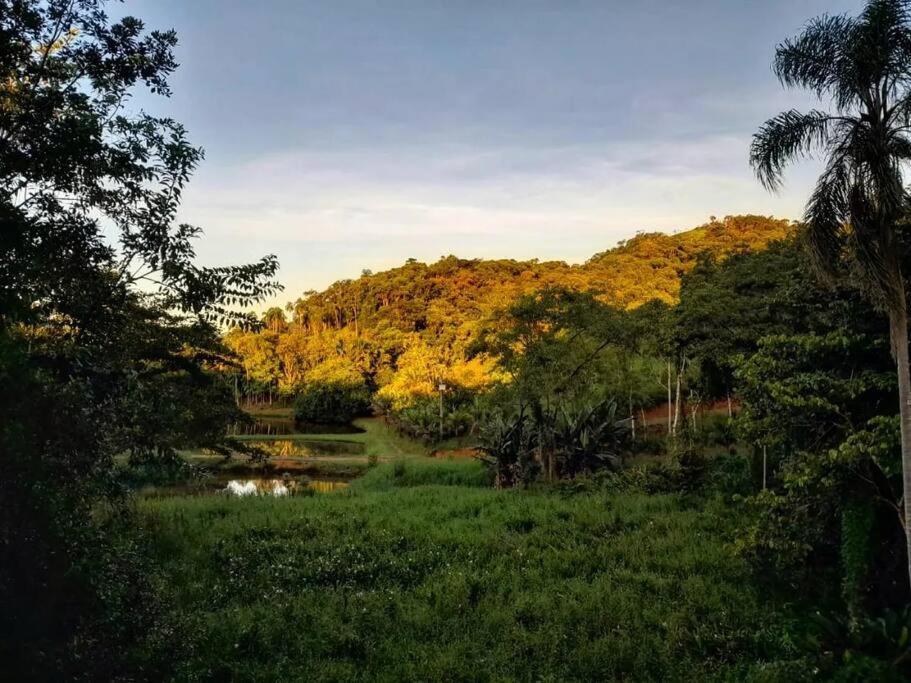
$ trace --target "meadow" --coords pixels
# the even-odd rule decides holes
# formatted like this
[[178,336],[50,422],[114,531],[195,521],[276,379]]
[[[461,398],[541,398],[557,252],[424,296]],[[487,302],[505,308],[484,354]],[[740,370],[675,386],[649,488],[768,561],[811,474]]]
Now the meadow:
[[787,609],[759,591],[728,543],[739,513],[721,498],[592,491],[571,493],[557,488],[501,491],[489,487],[487,469],[477,461],[405,458],[374,467],[347,491],[290,498],[231,499],[220,496],[139,500],[139,514],[151,540],[158,581],[169,590],[185,635],[176,653],[180,680],[712,680],[795,680],[799,655],[785,634],[790,622]]
[[[806,17],[796,3],[653,3],[643,12],[603,3],[417,3],[405,13],[293,8],[283,3],[219,3],[218,13],[155,11],[152,26],[110,0],[0,0],[0,589],[0,681],[290,681],[911,680],[911,389],[908,292],[911,248],[911,0],[862,0],[847,13]],[[215,163],[193,204],[181,205],[205,152],[176,118],[189,103]],[[756,77],[764,43],[780,86],[803,93],[791,108]],[[220,47],[175,81],[174,71],[213,26]],[[787,189],[773,204],[750,194],[742,180],[748,165],[765,191]],[[815,167],[788,180],[784,171],[810,157]],[[171,17],[185,25],[191,49],[180,48]],[[207,222],[224,226],[198,249]],[[713,216],[751,205],[757,213]],[[709,221],[680,231],[699,212]],[[190,86],[173,104],[172,85]],[[304,288],[334,278],[322,292]]]

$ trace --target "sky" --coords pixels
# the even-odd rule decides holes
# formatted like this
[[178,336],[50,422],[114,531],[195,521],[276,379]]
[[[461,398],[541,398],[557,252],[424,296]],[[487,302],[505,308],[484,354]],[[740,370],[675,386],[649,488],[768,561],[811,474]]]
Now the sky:
[[443,256],[583,261],[642,230],[679,231],[705,222],[711,216],[752,213],[799,219],[816,167],[812,161],[793,168],[779,194],[768,194],[755,179],[748,165],[749,139],[763,121],[783,109],[814,105],[805,94],[781,89],[770,68],[775,46],[819,13],[857,12],[860,0],[276,0],[127,0],[120,11],[143,18],[149,28],[175,28],[180,38],[170,100],[137,95],[130,106],[179,119],[207,154],[185,194],[179,219],[202,227],[206,235],[197,247],[200,260],[209,265],[247,262],[269,252],[279,256],[284,292],[268,303],[283,303],[339,279],[396,266],[409,257],[430,263]]

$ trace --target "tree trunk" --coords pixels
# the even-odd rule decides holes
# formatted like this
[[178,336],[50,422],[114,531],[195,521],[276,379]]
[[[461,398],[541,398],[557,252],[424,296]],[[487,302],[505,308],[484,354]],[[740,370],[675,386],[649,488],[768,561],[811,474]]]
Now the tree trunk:
[[678,426],[680,410],[680,377],[678,373],[676,380],[676,390],[674,402],[674,415],[672,429],[673,436],[676,436]]
[[636,435],[636,420],[633,405],[632,398],[632,394],[630,390],[629,395],[629,408],[631,424],[631,436],[635,441]]
[[667,368],[668,373],[667,386],[668,423],[668,436],[672,436],[673,418],[672,382],[672,372],[671,361],[668,359]]
[[677,374],[676,381],[676,392],[675,409],[673,421],[673,435],[676,437],[681,409],[681,387],[682,377],[685,367],[685,358]]
[[909,578],[911,582],[911,375],[909,373],[908,325],[907,304],[904,289],[902,286],[897,304],[889,314],[891,345],[897,368],[900,405],[900,412],[904,522]]

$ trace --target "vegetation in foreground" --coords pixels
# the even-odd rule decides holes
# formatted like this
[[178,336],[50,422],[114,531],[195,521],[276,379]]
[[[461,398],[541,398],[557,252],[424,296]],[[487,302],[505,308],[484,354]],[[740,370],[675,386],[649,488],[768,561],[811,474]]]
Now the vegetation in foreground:
[[707,502],[682,496],[595,492],[567,495],[555,490],[499,491],[483,486],[486,470],[476,462],[428,460],[380,465],[346,493],[290,499],[233,500],[209,498],[142,501],[140,509],[161,567],[160,581],[172,586],[187,639],[179,679],[305,680],[682,680],[686,679],[800,677],[802,656],[784,634],[788,614],[749,582],[747,565],[735,557],[725,539],[739,522],[739,514],[719,501]]
[[[642,236],[576,269],[558,264],[442,261],[345,282],[293,304],[290,323],[275,309],[262,320],[241,311],[279,290],[274,256],[243,266],[199,267],[194,262],[195,227],[175,223],[183,187],[202,156],[175,121],[126,110],[140,86],[165,95],[174,67],[174,32],[147,32],[136,18],[108,21],[102,0],[0,0],[0,248],[0,456],[0,656],[5,674],[18,679],[141,680],[235,678],[716,678],[794,680],[814,674],[864,681],[908,676],[911,664],[908,556],[911,425],[909,379],[907,353],[908,194],[903,173],[911,156],[911,9],[905,0],[868,0],[858,17],[821,17],[779,48],[775,68],[782,82],[830,98],[834,114],[787,112],[769,121],[755,138],[752,161],[766,185],[776,185],[785,162],[819,146],[829,162],[809,203],[805,224],[736,216],[675,238]],[[271,405],[277,390],[303,420],[343,420],[369,411],[368,399],[389,411],[404,431],[425,439],[477,435],[492,472],[476,462],[422,461],[398,440],[363,434],[365,465],[395,459],[368,472],[348,494],[289,500],[172,500],[131,502],[114,466],[119,458],[147,470],[176,463],[180,449],[242,450],[257,439],[228,436],[241,397]],[[645,411],[667,400],[666,460],[649,468],[619,469],[625,446],[644,453],[654,438]],[[700,416],[700,406],[726,400],[729,418],[710,427]],[[705,459],[710,448],[735,446],[754,457]],[[831,287],[811,276],[809,255],[828,266]]]

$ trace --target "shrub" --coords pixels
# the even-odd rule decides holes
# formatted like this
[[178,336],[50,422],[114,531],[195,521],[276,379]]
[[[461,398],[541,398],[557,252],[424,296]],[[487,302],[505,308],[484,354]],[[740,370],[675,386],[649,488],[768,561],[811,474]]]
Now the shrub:
[[533,456],[535,441],[535,434],[531,421],[521,412],[516,415],[507,417],[497,415],[488,420],[482,428],[479,440],[479,448],[485,455],[485,461],[492,466],[495,476],[495,483],[498,488],[508,488],[520,483],[526,484],[536,476],[538,468]]
[[911,675],[911,642],[908,635],[911,630],[911,606],[906,605],[893,609],[887,609],[872,615],[859,614],[853,617],[834,612],[816,612],[811,619],[813,627],[799,643],[814,660],[819,674],[835,680],[848,681],[876,680],[881,681],[906,681]]
[[[418,396],[412,398],[406,403],[393,403],[380,392],[377,396],[377,405],[394,419],[400,431],[412,437],[428,443],[438,441],[440,437],[439,397]],[[445,396],[442,430],[443,438],[459,437],[471,433],[476,423],[475,396],[464,390],[454,390]]]
[[680,491],[683,478],[679,464],[675,462],[667,463],[658,462],[646,465],[640,465],[624,469],[617,472],[602,472],[593,479],[609,490],[618,492],[631,493],[657,494],[676,493]]
[[727,495],[736,495],[745,496],[751,494],[755,488],[749,459],[736,453],[719,455],[709,461],[705,479],[706,489]]
[[295,397],[294,410],[296,419],[303,421],[321,423],[347,423],[357,416],[367,414],[370,406],[370,393],[364,384],[332,382],[330,383],[310,383]]
[[606,400],[592,405],[580,407],[561,403],[552,408],[536,406],[528,416],[523,410],[513,415],[494,414],[483,423],[479,438],[479,448],[485,455],[485,460],[495,467],[497,487],[507,488],[519,483],[528,484],[544,467],[550,476],[569,477],[602,469],[619,467],[621,460],[618,454],[619,446],[624,439],[623,428],[616,419],[616,403],[612,400]]
[[706,444],[712,445],[731,446],[737,442],[737,436],[735,424],[733,418],[725,417],[710,417],[706,419],[702,430]]

